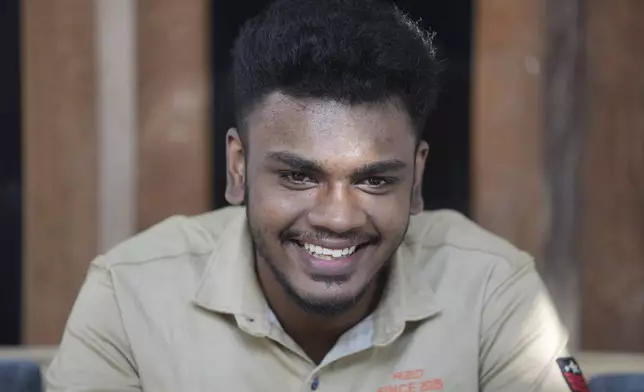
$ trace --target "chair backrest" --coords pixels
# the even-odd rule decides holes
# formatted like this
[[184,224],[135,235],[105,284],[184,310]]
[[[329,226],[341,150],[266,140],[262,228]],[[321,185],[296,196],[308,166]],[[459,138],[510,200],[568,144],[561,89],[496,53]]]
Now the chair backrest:
[[632,373],[634,374],[614,374],[598,375],[590,378],[589,385],[590,392],[644,392],[644,373],[640,374]]
[[42,378],[40,368],[36,363],[26,360],[0,359],[0,391],[5,392],[42,392],[43,388]]

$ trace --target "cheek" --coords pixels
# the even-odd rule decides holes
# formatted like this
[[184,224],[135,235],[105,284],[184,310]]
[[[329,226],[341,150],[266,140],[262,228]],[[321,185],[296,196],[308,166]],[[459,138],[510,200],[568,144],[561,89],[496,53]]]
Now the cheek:
[[283,230],[285,226],[291,224],[307,207],[314,198],[312,191],[300,191],[296,192],[286,189],[278,184],[277,180],[263,178],[258,181],[253,182],[249,189],[249,202],[254,215],[256,215],[261,221],[269,224],[279,230]]
[[389,235],[394,235],[404,229],[409,218],[411,205],[409,193],[401,192],[397,192],[394,194],[376,197],[372,196],[363,201],[363,205],[366,212],[369,216],[379,232],[384,236]]

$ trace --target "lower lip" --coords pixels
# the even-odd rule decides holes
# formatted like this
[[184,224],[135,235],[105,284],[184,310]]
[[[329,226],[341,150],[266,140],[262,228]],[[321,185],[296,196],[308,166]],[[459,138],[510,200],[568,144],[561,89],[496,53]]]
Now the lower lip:
[[359,259],[365,248],[363,246],[350,255],[341,258],[329,260],[316,257],[297,244],[293,243],[295,250],[299,257],[309,269],[311,273],[322,275],[329,275],[329,276],[346,274],[350,272],[354,269],[354,265]]

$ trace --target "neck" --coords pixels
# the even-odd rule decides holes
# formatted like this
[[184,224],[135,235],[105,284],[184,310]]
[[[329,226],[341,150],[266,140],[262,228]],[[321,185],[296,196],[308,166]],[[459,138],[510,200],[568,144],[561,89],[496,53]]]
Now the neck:
[[370,284],[365,293],[355,305],[340,314],[332,316],[314,314],[307,312],[299,306],[293,300],[285,291],[266,262],[258,258],[256,264],[258,279],[266,299],[271,309],[276,316],[285,332],[301,347],[314,362],[319,363],[335,344],[338,338],[348,330],[362,320],[372,312],[379,302],[383,279],[374,279]]

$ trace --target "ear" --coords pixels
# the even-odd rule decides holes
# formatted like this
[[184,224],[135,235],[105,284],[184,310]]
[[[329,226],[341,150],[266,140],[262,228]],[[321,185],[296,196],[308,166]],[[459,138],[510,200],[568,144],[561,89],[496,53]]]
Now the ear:
[[225,193],[225,198],[230,204],[239,205],[244,202],[245,194],[245,161],[244,146],[242,141],[236,128],[231,128],[227,133],[227,144],[226,148],[227,168],[227,181]]
[[418,214],[424,210],[424,203],[422,195],[422,184],[426,161],[429,150],[429,146],[427,142],[423,140],[419,144],[416,151],[415,162],[414,184],[413,185],[411,199],[411,214],[413,215]]

